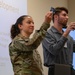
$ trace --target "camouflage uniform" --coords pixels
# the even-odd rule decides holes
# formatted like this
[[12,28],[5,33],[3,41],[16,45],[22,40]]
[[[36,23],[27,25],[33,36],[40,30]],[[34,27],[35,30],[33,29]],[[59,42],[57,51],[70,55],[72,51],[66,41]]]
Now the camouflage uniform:
[[14,74],[15,75],[43,75],[42,71],[43,69],[42,70],[42,65],[39,53],[38,52],[36,49],[40,44],[45,35],[47,29],[49,28],[50,24],[43,23],[40,29],[36,31],[31,39],[25,37],[20,34],[17,35],[12,41],[9,46],[9,52],[11,60],[12,66],[13,66]]

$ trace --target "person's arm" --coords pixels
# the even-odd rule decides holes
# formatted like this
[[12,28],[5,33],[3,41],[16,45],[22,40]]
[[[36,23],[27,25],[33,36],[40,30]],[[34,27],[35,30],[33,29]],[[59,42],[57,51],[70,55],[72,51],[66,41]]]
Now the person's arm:
[[47,33],[46,38],[43,40],[42,45],[44,50],[46,50],[51,54],[55,56],[59,53],[64,46],[64,45],[67,40],[68,39],[62,36],[58,41],[57,41],[55,37]]
[[25,44],[25,40],[20,38],[20,41],[18,37],[15,41],[14,39],[13,42],[8,46],[10,47],[17,50],[22,51],[30,51],[37,48],[41,42],[45,35],[47,29],[50,25],[51,24],[47,24],[44,22],[41,27],[41,29],[36,31],[33,36],[32,39],[31,39],[26,43]]
[[[71,22],[67,27],[67,28],[63,35],[65,37],[67,37],[70,32],[71,31],[75,30],[75,22]],[[74,39],[73,46],[73,50],[75,53],[75,41]]]

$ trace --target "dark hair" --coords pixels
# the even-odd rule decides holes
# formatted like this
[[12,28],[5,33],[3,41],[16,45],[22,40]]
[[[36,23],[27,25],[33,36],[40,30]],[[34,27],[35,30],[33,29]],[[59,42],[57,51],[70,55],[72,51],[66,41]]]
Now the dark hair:
[[11,35],[11,39],[15,39],[13,38],[20,33],[20,29],[18,28],[18,24],[21,24],[22,26],[22,23],[26,16],[27,17],[30,15],[23,15],[21,16],[17,19],[16,23],[11,26],[11,30],[10,31]]
[[55,9],[55,13],[53,15],[53,19],[52,19],[54,23],[54,15],[60,15],[58,14],[62,12],[60,11],[65,11],[68,15],[68,9],[64,7],[56,7]]

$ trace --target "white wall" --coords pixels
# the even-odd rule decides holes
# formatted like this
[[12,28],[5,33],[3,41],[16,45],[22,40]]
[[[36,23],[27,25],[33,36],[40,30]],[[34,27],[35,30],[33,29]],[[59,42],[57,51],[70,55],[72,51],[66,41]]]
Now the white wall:
[[75,21],[75,0],[68,0],[68,4],[69,12],[69,22],[74,21]]
[[[45,13],[49,11],[51,6],[53,7],[62,6],[69,8],[68,7],[68,0],[27,0],[28,2],[28,9],[27,7],[28,11],[27,9],[29,15],[31,15],[32,16],[35,23],[35,29],[38,29],[41,25],[44,19],[44,17]],[[43,61],[43,52],[41,44],[38,48],[40,54],[42,59],[42,63]],[[47,68],[43,66],[44,68],[44,75],[47,75],[48,73],[48,69]]]

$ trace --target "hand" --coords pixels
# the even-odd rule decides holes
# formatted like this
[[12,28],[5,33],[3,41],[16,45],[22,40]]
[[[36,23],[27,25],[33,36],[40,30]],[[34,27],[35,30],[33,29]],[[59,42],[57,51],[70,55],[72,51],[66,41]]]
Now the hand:
[[65,32],[64,32],[63,36],[67,37],[67,35],[68,35],[70,31],[75,30],[75,22],[71,22],[67,27]]
[[50,11],[46,13],[45,17],[45,21],[44,22],[48,23],[52,22],[51,21],[53,13]]
[[71,22],[67,27],[70,31],[73,30],[75,30],[75,22]]

